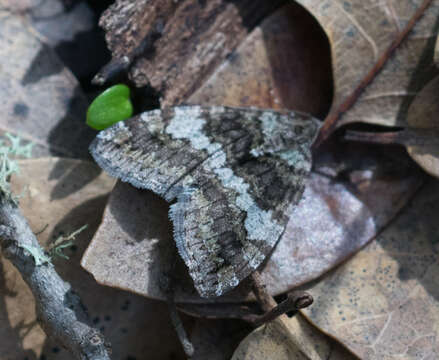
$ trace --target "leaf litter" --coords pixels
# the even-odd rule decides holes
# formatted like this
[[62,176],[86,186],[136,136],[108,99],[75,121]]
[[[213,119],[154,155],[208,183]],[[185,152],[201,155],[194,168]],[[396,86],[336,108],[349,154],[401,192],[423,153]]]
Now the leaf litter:
[[[422,177],[410,164],[406,164],[400,154],[396,155],[392,160],[388,161],[391,163],[396,160],[396,163],[401,162],[405,165],[402,166],[402,171],[399,172],[392,168],[389,170],[380,164],[380,159],[383,155],[372,154],[372,156],[362,156],[366,160],[361,164],[357,165],[357,167],[347,166],[346,164],[350,161],[342,158],[347,155],[342,150],[342,155],[338,155],[338,153],[329,147],[327,156],[321,156],[325,160],[320,160],[321,169],[317,165],[311,182],[316,184],[315,189],[309,189],[310,195],[304,198],[307,199],[311,199],[310,202],[319,205],[315,207],[321,209],[324,205],[328,214],[332,214],[327,218],[333,218],[332,220],[335,225],[334,228],[340,226],[335,238],[339,240],[334,242],[336,244],[340,244],[340,240],[353,235],[351,234],[359,229],[363,230],[357,240],[351,242],[347,241],[349,243],[348,250],[343,250],[345,255],[348,256],[357,250],[380,230],[395,214],[407,201],[418,187],[422,181]],[[359,103],[352,110],[345,118],[344,123],[350,122],[349,117],[350,116],[358,121],[358,120],[371,123],[378,123],[387,125],[402,124],[399,119],[395,117],[396,109],[400,108],[405,111],[407,104],[407,98],[413,98],[414,94],[413,93],[403,93],[393,96],[398,99],[389,101],[380,102],[380,97],[372,93],[372,97],[363,102],[364,99],[360,99]],[[425,50],[427,59],[431,52],[428,44],[431,42],[431,22],[434,17],[434,13],[438,8],[435,4],[432,8],[432,16],[429,11],[426,17],[422,20],[424,25],[418,25],[416,32],[412,36],[411,40],[416,40],[409,44],[414,44],[407,47],[411,50],[411,55],[416,54],[412,59],[407,60],[408,56],[405,48],[399,56],[397,52],[395,59],[390,61],[386,66],[390,66],[392,61],[401,60],[408,61],[408,65],[404,64],[402,71],[406,71],[410,75],[414,75],[411,71],[413,68],[412,60],[415,59],[414,63],[421,57],[419,54],[424,54],[420,49]],[[283,88],[277,82],[274,87],[273,84],[269,79],[260,91],[262,100],[266,96],[266,100],[258,101],[259,97],[249,101],[243,97],[241,97],[241,101],[245,102],[245,106],[252,105],[252,101],[255,101],[255,104],[259,106],[263,106],[264,102],[271,105],[265,105],[270,107],[273,104],[281,104],[285,101],[285,97],[283,98],[276,94],[276,86]],[[339,196],[329,196],[332,194],[340,194],[338,193],[344,194],[345,197],[357,212],[358,216],[349,219],[349,224],[337,224],[343,217],[343,213],[339,212],[337,213],[340,209],[336,203],[334,206],[334,199],[337,200]],[[346,90],[348,94],[353,88],[355,82],[353,78],[345,83],[343,83],[340,79],[344,72],[349,77],[353,72],[346,68],[341,67],[341,71],[337,64],[334,68],[335,86],[335,100],[333,104],[336,104],[339,99],[343,98],[339,96],[344,86],[350,87],[351,90]],[[330,256],[334,257],[329,261],[332,265],[324,265],[323,267],[315,266],[317,267],[306,266],[313,269],[314,273],[311,270],[311,275],[308,273],[303,281],[307,281],[321,274],[345,258],[337,251]],[[355,9],[360,9],[366,13],[369,11],[367,1],[360,4],[354,1],[350,3],[344,2],[347,9],[343,9],[352,16],[346,16],[346,18],[354,24],[354,28],[360,22],[361,28],[363,25],[360,21],[364,21],[364,17],[350,14],[349,11],[349,4],[355,5]],[[395,8],[389,7],[391,14],[395,13],[400,14],[397,18],[405,19],[405,15],[409,14],[414,8],[410,8],[404,1],[397,3]],[[387,67],[380,76],[384,76],[388,73],[393,71],[395,76],[404,89],[407,83],[407,78],[398,72],[402,69],[398,69],[393,65],[392,71],[386,71]],[[58,187],[58,191],[53,191],[57,189],[51,190],[52,200],[61,200],[74,195],[75,191],[74,188],[61,195],[52,196],[55,194],[62,192]],[[317,2],[310,0],[299,1],[306,7],[317,14]],[[383,32],[385,41],[382,41],[382,38],[376,40],[376,44],[381,44],[377,49],[385,48],[388,43],[388,39],[391,39],[390,33]],[[329,13],[316,16],[320,19],[323,26],[327,31],[331,40],[333,39],[330,26],[334,26],[334,24],[325,25],[322,19]],[[355,347],[350,344],[340,335],[331,329],[329,330],[323,329],[332,335],[337,337],[343,341],[346,345],[352,349]],[[308,111],[313,112],[314,105],[316,114],[324,108],[324,98],[321,103],[310,106]],[[383,111],[374,117],[379,111],[374,111],[366,110],[366,105],[369,101],[371,109],[376,109],[380,106],[384,106]],[[416,89],[420,89],[421,86],[425,85],[425,82],[420,75],[415,85],[413,85]],[[378,204],[381,206],[386,204],[387,208],[381,213],[374,213],[374,207],[379,208]],[[322,187],[330,189],[328,190],[324,189],[329,193],[315,195],[312,191],[317,189],[319,192]],[[367,69],[361,62],[357,64],[354,62],[353,68],[357,71],[359,69]],[[406,353],[410,354],[419,354],[418,348],[424,351],[422,347],[412,347],[413,351]],[[351,46],[360,45],[363,43],[357,37],[354,41],[350,42]],[[357,115],[362,111],[358,110],[364,105],[362,114],[366,115],[368,118],[359,118]],[[360,56],[356,55],[355,61],[362,57],[367,60],[371,58],[365,54],[361,54]],[[429,343],[422,334],[418,341],[421,343]],[[157,201],[157,199],[149,202],[146,207],[148,206],[156,208],[156,204],[152,204]],[[398,338],[398,344],[402,342],[403,346],[407,346],[407,341]],[[314,251],[320,243],[316,241],[314,245],[309,247]],[[131,243],[131,238],[124,235],[125,237],[124,241],[127,243]],[[389,78],[383,77],[381,83],[384,84],[388,81],[390,83]],[[387,349],[385,351],[380,353],[386,356],[392,352]],[[165,208],[159,211],[166,212],[166,203],[158,206]],[[280,292],[285,292],[285,284],[281,284]],[[338,46],[345,41],[331,41]],[[248,299],[247,296],[248,292],[244,291],[244,296],[240,299]],[[333,57],[333,63],[336,64],[336,60],[341,59],[341,57]],[[52,169],[53,172],[62,172],[62,167],[59,169]],[[370,200],[370,194],[375,194],[376,196],[374,200]],[[268,66],[268,68],[274,65],[266,63],[266,65],[262,64],[261,67]],[[429,76],[431,75],[431,67],[426,70]],[[301,248],[295,242],[296,252]],[[376,20],[379,16],[373,17],[374,16],[366,18]],[[222,67],[217,73],[223,72],[226,67]],[[239,89],[239,85],[237,94],[246,92]],[[427,345],[427,352],[423,352],[426,354],[433,354],[433,352],[428,353],[429,349]],[[367,215],[367,220],[363,222],[365,212]],[[393,154],[394,152],[392,148],[387,154]],[[374,49],[373,43],[369,41],[369,45]],[[310,104],[312,101],[307,102],[305,99],[304,104]],[[165,252],[169,252],[169,246],[172,244],[167,244],[168,248]],[[398,19],[395,23],[398,28],[399,19]],[[351,53],[356,54],[356,51],[349,50]],[[331,238],[329,238],[327,243],[331,244]],[[356,353],[362,349],[355,348]],[[115,202],[115,207],[119,206],[119,203]],[[301,260],[308,258],[305,251],[305,257]],[[235,98],[232,95],[228,101]],[[267,91],[271,91],[268,96],[266,95]],[[221,95],[217,101],[221,102]],[[322,5],[322,9],[318,9],[319,11],[326,7]],[[244,41],[240,47],[247,43]],[[373,87],[372,85],[369,90],[372,91]],[[335,54],[338,52],[334,52],[334,46],[333,48],[333,53]],[[196,95],[193,99],[197,101]],[[116,190],[121,186],[117,185]],[[425,19],[429,19],[427,24]],[[420,35],[418,39],[415,35]],[[222,96],[226,99],[226,94]],[[71,174],[72,170],[66,174]],[[269,267],[269,262],[265,268]],[[271,280],[267,280],[269,285]],[[302,282],[298,281],[295,285]],[[314,231],[313,229],[309,229],[309,231]],[[276,290],[270,290],[275,293]],[[399,23],[403,24],[404,20]],[[240,75],[245,78],[244,74]],[[298,272],[295,270],[294,275]],[[357,72],[361,75],[361,71]],[[393,98],[392,94],[389,98]],[[131,191],[126,189],[123,191]],[[380,189],[381,193],[376,189]],[[323,239],[322,235],[319,239]],[[152,287],[153,291],[157,291]],[[235,295],[239,299],[239,295]],[[212,95],[212,98],[217,99]],[[358,20],[356,22],[351,20]],[[334,30],[341,30],[337,28]],[[225,71],[226,75],[227,77],[227,71]],[[144,239],[149,237],[147,235]],[[341,21],[339,24],[343,24]],[[341,39],[345,39],[343,36]],[[363,96],[366,96],[366,92]],[[206,98],[208,98],[208,92]],[[383,152],[386,152],[386,148]],[[375,157],[375,160],[371,159]],[[431,348],[434,348],[433,344]],[[373,350],[376,351],[375,347]],[[342,12],[338,12],[341,13],[346,14]],[[393,31],[394,36],[395,31]],[[190,290],[188,292],[190,295]]]

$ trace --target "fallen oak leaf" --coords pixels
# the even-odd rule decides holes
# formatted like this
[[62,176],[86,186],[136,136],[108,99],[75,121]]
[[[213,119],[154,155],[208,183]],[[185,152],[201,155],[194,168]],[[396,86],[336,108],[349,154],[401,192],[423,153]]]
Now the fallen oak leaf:
[[[407,122],[410,128],[422,129],[429,133],[429,136],[439,140],[439,125],[438,119],[439,115],[439,104],[438,100],[439,92],[439,77],[436,77],[424,87],[412,103],[409,109]],[[434,144],[426,142],[422,144],[414,145],[407,145],[408,154],[426,171],[433,176],[439,177],[439,141]]]
[[0,9],[9,12],[11,16],[19,16],[26,21],[38,32],[44,43],[47,43],[49,46],[54,47],[65,41],[72,41],[76,35],[89,31],[94,27],[94,14],[85,2],[78,2],[69,7],[64,0],[47,0],[43,1],[35,0],[0,0]]
[[405,126],[407,108],[409,103],[424,84],[436,71],[433,65],[433,55],[437,32],[437,21],[439,10],[439,5],[436,1],[428,0],[382,2],[378,6],[371,0],[333,1],[297,0],[315,16],[325,30],[331,43],[334,73],[334,102],[316,145],[329,136],[334,128],[352,122],[361,122],[391,126]]
[[437,221],[439,184],[437,180],[431,179],[391,225],[373,241],[351,259],[324,277],[316,284],[309,286],[315,298],[314,306],[303,311],[307,318],[324,332],[336,338],[361,358],[373,360],[412,359],[436,359],[439,354],[438,329],[439,313],[437,277],[438,268],[437,245],[439,231]]
[[191,333],[191,342],[194,344],[195,352],[191,359],[192,360],[203,360],[207,359],[212,360],[230,360],[234,351],[244,337],[251,331],[251,327],[243,321],[239,321],[227,319],[217,320],[209,320],[200,318],[196,320]]
[[369,143],[386,144],[399,144],[405,146],[409,155],[429,174],[438,177],[439,175],[439,127],[437,123],[437,117],[439,114],[439,108],[437,100],[437,96],[439,89],[439,76],[432,80],[420,91],[411,104],[408,110],[407,119],[407,127],[401,130],[389,132],[369,132],[348,130],[345,135],[345,139]]

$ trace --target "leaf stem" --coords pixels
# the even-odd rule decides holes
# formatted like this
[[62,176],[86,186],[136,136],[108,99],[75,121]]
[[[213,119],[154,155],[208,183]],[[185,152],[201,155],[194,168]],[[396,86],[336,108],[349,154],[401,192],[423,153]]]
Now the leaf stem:
[[314,149],[318,148],[331,134],[334,131],[339,120],[345,112],[349,110],[357,101],[362,93],[367,87],[372,82],[382,69],[386,63],[412,30],[416,24],[423,15],[433,0],[425,0],[417,10],[406,26],[391,43],[390,45],[354,90],[338,107],[331,111],[325,119],[322,127],[316,140],[313,145]]

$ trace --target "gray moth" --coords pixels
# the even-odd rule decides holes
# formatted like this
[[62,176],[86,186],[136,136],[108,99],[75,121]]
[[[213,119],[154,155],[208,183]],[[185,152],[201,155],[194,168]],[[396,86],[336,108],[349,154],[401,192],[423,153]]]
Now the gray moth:
[[178,251],[188,268],[196,289],[202,297],[220,296],[234,288],[257,268],[271,252],[285,230],[288,219],[286,212],[287,207],[298,204],[303,192],[312,161],[310,148],[320,127],[320,121],[304,113],[246,108],[187,106],[181,106],[160,110],[148,111],[100,132],[90,146],[91,153],[98,165],[111,175],[136,187],[150,190],[172,203],[169,214],[174,228],[174,237]]

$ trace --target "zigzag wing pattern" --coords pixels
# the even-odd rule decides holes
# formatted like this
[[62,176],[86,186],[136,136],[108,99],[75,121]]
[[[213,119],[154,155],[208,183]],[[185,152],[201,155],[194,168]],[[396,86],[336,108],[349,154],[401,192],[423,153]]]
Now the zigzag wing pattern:
[[309,115],[291,112],[236,108],[216,107],[184,106],[163,110],[154,110],[115,125],[99,133],[90,148],[92,155],[100,166],[110,174],[137,187],[151,190],[171,202],[177,200],[171,207],[170,217],[174,225],[174,236],[180,254],[188,267],[190,274],[199,293],[204,297],[219,296],[232,289],[260,265],[273,248],[283,233],[287,220],[285,210],[291,203],[295,204],[300,200],[311,165],[310,147],[319,129],[319,122]]

